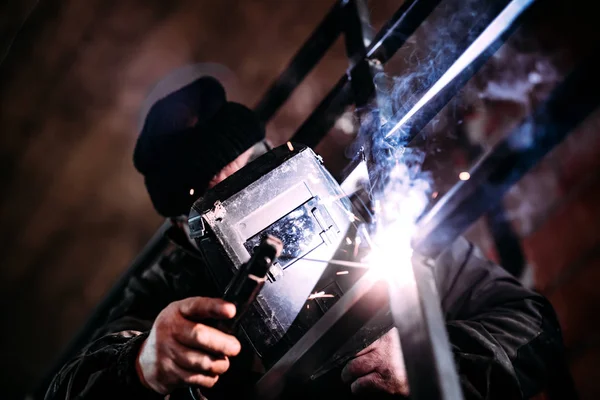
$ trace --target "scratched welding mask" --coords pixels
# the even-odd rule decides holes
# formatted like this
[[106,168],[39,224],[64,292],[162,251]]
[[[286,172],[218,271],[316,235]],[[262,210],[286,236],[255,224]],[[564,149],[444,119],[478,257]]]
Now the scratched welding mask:
[[[283,241],[283,252],[268,274],[268,281],[253,306],[242,321],[242,329],[256,351],[268,365],[274,363],[277,350],[286,351],[311,326],[296,321],[313,321],[325,312],[327,307],[306,309],[307,298],[316,288],[328,263],[314,260],[329,261],[337,250],[351,224],[351,205],[341,188],[324,167],[319,156],[305,146],[288,144],[274,149],[255,160],[210,190],[193,205],[189,219],[190,232],[202,253],[216,285],[222,293],[240,265],[249,259],[253,250],[265,235],[271,234]],[[317,315],[301,318],[302,313],[316,313]],[[291,326],[296,332],[290,335]]]

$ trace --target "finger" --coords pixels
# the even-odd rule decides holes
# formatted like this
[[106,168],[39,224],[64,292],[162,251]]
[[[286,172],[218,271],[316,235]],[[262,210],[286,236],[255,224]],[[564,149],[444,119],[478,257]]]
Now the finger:
[[219,330],[202,324],[184,320],[178,328],[173,332],[173,336],[177,342],[187,347],[194,349],[206,351],[218,356],[236,356],[241,351],[241,344],[233,335],[226,334]]
[[230,364],[228,357],[220,357],[192,349],[184,346],[176,342],[172,351],[171,357],[177,365],[187,370],[192,371],[199,372],[206,375],[213,376],[224,374],[228,369]]
[[361,356],[375,350],[379,348],[384,348],[396,342],[399,342],[397,328],[394,327],[367,347],[359,352],[358,352],[356,356]]
[[349,361],[343,369],[341,375],[342,382],[349,383],[359,378],[375,371],[377,367],[377,361],[375,357],[370,356],[374,353],[369,353],[364,355],[357,357]]
[[377,372],[372,372],[355,380],[351,385],[351,392],[356,395],[367,394],[375,392],[380,392],[385,390],[385,384],[382,378]]
[[203,387],[210,388],[214,386],[218,380],[220,376],[215,376],[213,377],[200,374],[196,374],[194,375],[190,375],[186,382],[186,383],[190,385]]
[[177,381],[177,386],[187,385],[202,386],[200,387],[210,388],[214,386],[218,380],[218,376],[211,376],[200,373],[193,371],[188,370],[174,363],[172,363],[169,368],[170,369],[169,373],[175,376]]
[[180,312],[185,318],[196,321],[208,319],[230,319],[234,317],[236,312],[235,305],[221,299],[202,297],[191,297],[178,302],[178,307]]
[[378,339],[370,345],[362,350],[356,354],[356,357],[359,357],[369,353],[375,350],[379,343],[378,342],[382,339]]

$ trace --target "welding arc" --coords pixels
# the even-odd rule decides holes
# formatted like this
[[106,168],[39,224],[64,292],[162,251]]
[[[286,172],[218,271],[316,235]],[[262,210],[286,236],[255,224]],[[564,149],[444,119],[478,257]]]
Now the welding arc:
[[385,136],[386,139],[397,132],[421,109],[434,98],[458,76],[468,69],[476,59],[482,55],[505,33],[513,26],[513,22],[532,4],[534,0],[512,0],[502,11],[455,62],[450,67],[440,78]]

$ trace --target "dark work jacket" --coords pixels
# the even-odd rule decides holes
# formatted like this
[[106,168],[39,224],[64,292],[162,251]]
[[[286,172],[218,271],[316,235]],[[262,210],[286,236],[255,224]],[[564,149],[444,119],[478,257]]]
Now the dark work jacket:
[[[437,259],[434,273],[447,323],[447,328],[466,399],[527,399],[547,389],[562,371],[562,341],[558,323],[552,308],[545,298],[523,287],[500,267],[485,259],[480,252],[464,239],[459,239]],[[160,262],[130,281],[120,305],[113,310],[106,325],[96,334],[96,338],[76,357],[66,364],[55,377],[46,395],[46,400],[73,399],[159,399],[161,396],[143,387],[136,376],[135,363],[138,351],[159,312],[170,303],[191,296],[217,296],[209,284],[206,270],[197,259],[178,249],[165,256]],[[247,358],[244,353],[232,361],[232,367],[219,381],[223,386],[237,389],[236,395],[230,398],[250,398],[243,395],[251,389],[255,377],[244,370]],[[350,392],[337,392],[336,398],[342,398]],[[330,379],[338,380],[334,385],[341,386],[338,374]],[[210,400],[210,392],[204,392]]]

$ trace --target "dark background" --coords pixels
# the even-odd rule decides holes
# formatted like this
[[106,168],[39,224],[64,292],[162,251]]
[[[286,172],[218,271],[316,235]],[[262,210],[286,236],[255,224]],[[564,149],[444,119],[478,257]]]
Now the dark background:
[[[253,107],[331,6],[334,0],[218,0],[60,0],[9,0],[0,4],[0,280],[1,356],[0,398],[22,398],[48,368],[93,309],[161,223],[146,194],[141,176],[135,172],[131,162],[140,105],[153,84],[172,69],[193,62],[218,62],[232,70],[238,80],[230,88],[232,99]],[[570,366],[583,399],[600,399],[600,327],[597,319],[600,306],[600,154],[599,116],[597,112],[516,186],[505,202],[528,262],[523,280],[548,296],[558,312],[564,331]],[[584,2],[564,4],[548,0],[546,8],[520,37],[539,36],[539,58],[554,63],[559,77],[597,42],[595,12]],[[276,144],[285,142],[349,66],[340,39],[325,59],[307,78],[267,127],[269,138]],[[486,132],[485,144],[505,132],[527,112],[527,106],[512,100],[477,102],[466,93],[463,97],[477,106],[469,110],[465,131]],[[446,166],[439,187],[451,185],[458,172],[468,167],[455,129],[448,129],[446,155],[436,160]],[[343,151],[353,137],[336,127],[316,149],[335,173],[346,162]],[[371,19],[377,30],[401,3],[392,0],[370,0]],[[492,257],[496,257],[485,220],[479,221],[468,234]],[[509,50],[480,75],[492,76],[509,85],[510,79],[498,78],[497,70],[517,68]],[[401,74],[401,55],[392,72]],[[470,90],[478,91],[475,79]]]

